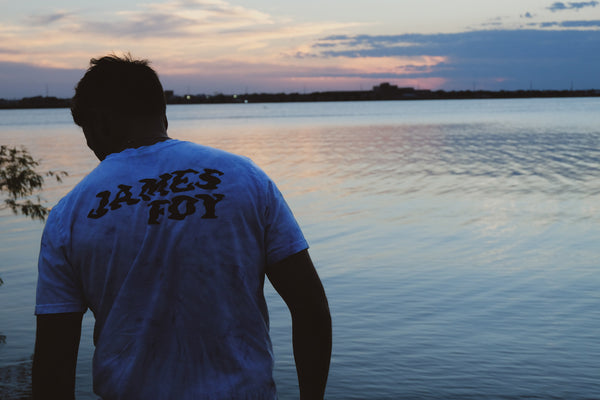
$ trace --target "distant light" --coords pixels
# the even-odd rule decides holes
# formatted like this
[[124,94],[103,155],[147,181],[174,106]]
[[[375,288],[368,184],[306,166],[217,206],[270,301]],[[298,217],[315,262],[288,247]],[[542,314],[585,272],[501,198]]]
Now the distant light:
[[187,95],[185,96],[187,100],[190,100],[191,98],[191,96],[189,95]]
[[246,103],[247,105],[248,101],[247,99],[243,101],[245,102],[243,103]]
[[236,99],[237,99],[237,95],[233,95],[233,98]]

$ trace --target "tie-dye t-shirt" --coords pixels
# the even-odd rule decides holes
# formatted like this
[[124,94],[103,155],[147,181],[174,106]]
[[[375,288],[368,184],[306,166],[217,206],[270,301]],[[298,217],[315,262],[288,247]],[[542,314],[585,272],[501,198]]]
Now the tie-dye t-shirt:
[[272,376],[273,361],[267,309],[263,294],[265,268],[308,247],[296,220],[276,186],[263,171],[246,158],[215,149],[177,140],[170,140],[110,155],[51,210],[43,235],[39,261],[36,314],[92,311],[95,317],[93,375],[95,394],[108,399],[275,399],[276,391]]

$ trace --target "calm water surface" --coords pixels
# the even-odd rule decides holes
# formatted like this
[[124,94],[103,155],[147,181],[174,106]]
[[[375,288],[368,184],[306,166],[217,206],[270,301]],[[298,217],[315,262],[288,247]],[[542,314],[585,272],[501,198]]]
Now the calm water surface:
[[[170,135],[250,156],[274,178],[286,196],[311,244],[311,251],[329,297],[334,327],[334,345],[327,399],[600,399],[600,126],[600,99],[536,99],[524,100],[263,104],[169,107]],[[0,275],[6,283],[0,289],[0,332],[7,340],[0,347],[0,399],[14,399],[27,393],[35,323],[33,315],[37,255],[43,225],[4,212],[0,214]],[[52,205],[97,164],[66,110],[0,111],[0,143],[22,144],[43,161],[41,169],[66,170],[70,175],[62,184],[50,183],[42,195]],[[272,317],[272,334],[277,360],[275,373],[281,399],[297,399],[288,311],[270,286],[265,287]],[[91,390],[92,316],[85,317],[78,369],[77,399],[96,399]]]

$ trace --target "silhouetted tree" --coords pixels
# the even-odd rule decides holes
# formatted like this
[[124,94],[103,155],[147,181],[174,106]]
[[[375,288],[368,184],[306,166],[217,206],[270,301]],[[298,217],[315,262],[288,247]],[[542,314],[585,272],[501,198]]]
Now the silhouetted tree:
[[58,172],[48,171],[43,176],[34,169],[39,166],[39,161],[35,160],[24,147],[12,147],[0,145],[0,193],[6,196],[2,205],[0,203],[0,209],[9,208],[16,214],[22,214],[31,218],[44,221],[49,212],[48,208],[42,205],[40,195],[33,195],[42,189],[44,182],[44,176],[48,177],[51,176],[56,178],[60,182],[62,177],[67,175],[65,171]]
[[[24,147],[17,148],[4,145],[0,145],[0,195],[6,196],[3,203],[0,203],[0,210],[9,208],[16,214],[21,214],[44,222],[49,212],[48,208],[41,204],[42,199],[39,195],[33,195],[42,189],[44,182],[44,176],[36,172],[35,168],[39,166],[39,162],[34,159]],[[55,177],[60,182],[67,173],[63,171],[58,172],[48,171],[43,175]],[[5,337],[0,334],[0,343],[5,341]],[[0,279],[0,285],[4,284],[1,278]],[[34,201],[30,197],[34,196]]]

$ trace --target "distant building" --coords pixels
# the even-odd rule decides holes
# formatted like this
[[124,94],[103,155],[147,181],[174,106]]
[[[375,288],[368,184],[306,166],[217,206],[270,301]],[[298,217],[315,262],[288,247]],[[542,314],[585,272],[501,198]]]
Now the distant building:
[[398,90],[398,86],[396,85],[392,85],[388,82],[384,82],[379,85],[373,87],[373,91],[376,92],[390,92],[394,91],[394,92]]
[[377,97],[382,98],[387,98],[394,99],[407,97],[411,97],[415,96],[415,89],[411,87],[406,87],[400,88],[396,85],[392,85],[388,82],[384,82],[379,85],[373,87],[373,91]]

